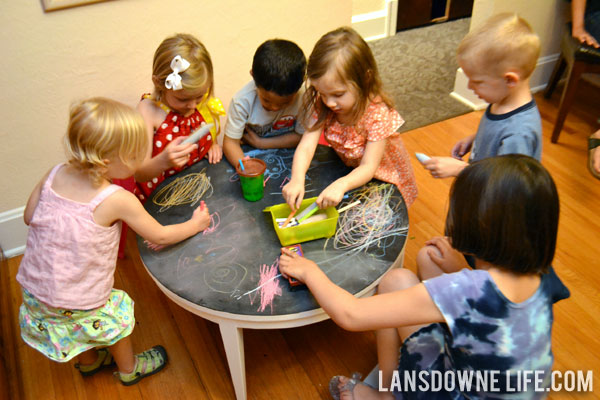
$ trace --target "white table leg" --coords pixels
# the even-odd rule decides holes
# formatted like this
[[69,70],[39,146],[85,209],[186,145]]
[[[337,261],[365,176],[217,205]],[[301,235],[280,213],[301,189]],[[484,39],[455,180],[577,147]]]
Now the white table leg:
[[246,387],[245,364],[244,352],[243,333],[243,329],[230,322],[220,322],[219,326],[223,342],[233,384],[237,400],[246,400]]

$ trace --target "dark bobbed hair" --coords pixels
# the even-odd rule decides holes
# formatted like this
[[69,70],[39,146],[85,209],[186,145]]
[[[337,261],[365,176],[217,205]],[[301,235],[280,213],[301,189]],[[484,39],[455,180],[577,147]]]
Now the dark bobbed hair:
[[511,271],[524,274],[546,272],[554,258],[559,216],[559,201],[556,186],[548,171],[534,158],[523,155],[512,154],[489,158],[475,162],[463,170],[456,179],[451,189],[449,210],[446,221],[446,235],[450,237],[452,245],[455,249],[463,253],[472,255],[482,260]]
[[272,39],[265,42],[259,46],[254,55],[252,66],[252,73],[256,86],[281,96],[287,96],[295,94],[300,88],[304,82],[306,69],[306,57],[300,48],[294,43],[290,41],[281,39]]

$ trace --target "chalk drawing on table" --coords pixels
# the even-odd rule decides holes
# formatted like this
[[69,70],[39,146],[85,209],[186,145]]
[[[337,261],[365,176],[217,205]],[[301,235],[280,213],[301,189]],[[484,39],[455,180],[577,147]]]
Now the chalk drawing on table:
[[194,206],[206,193],[206,198],[212,197],[213,189],[210,179],[205,173],[206,167],[200,173],[191,173],[177,178],[159,190],[152,198],[153,203],[161,207],[158,212],[162,212],[173,206],[187,204]]
[[[342,213],[338,221],[338,227],[332,241],[334,249],[354,250],[366,252],[369,248],[377,247],[379,255],[385,255],[385,250],[392,245],[398,236],[406,236],[408,228],[408,222],[402,213],[398,212],[398,208],[402,204],[401,197],[396,197],[396,202],[392,201],[395,190],[395,186],[388,184],[370,184],[361,190],[354,192],[350,202],[361,200],[360,204]],[[332,240],[328,239],[325,245]]]
[[214,232],[219,226],[221,221],[220,216],[218,212],[217,212],[210,214],[210,220],[209,227],[207,227],[201,234],[206,235]]
[[249,293],[250,304],[253,305],[257,297],[260,296],[260,304],[257,311],[262,312],[269,306],[272,314],[273,312],[273,303],[275,296],[282,296],[282,288],[280,285],[280,281],[278,278],[282,275],[278,273],[279,259],[277,259],[273,264],[269,266],[265,264],[261,264],[260,271],[259,286],[254,290]]
[[326,239],[323,248],[325,254],[329,253],[332,256],[324,258],[322,262],[334,262],[331,270],[337,269],[347,264],[340,259],[367,254],[375,260],[384,257],[388,248],[393,245],[397,238],[401,236],[406,236],[408,229],[408,221],[404,213],[399,211],[403,203],[401,196],[394,195],[395,187],[389,184],[376,184],[372,183],[367,186],[351,192],[347,202],[340,204],[340,208],[357,200],[361,200],[360,204],[342,213],[339,218],[335,235],[331,238]]
[[239,264],[233,263],[235,264],[219,266],[206,269],[204,273],[204,280],[207,286],[211,288],[213,291],[223,293],[233,293],[244,280],[247,274],[247,271],[245,267]]
[[359,282],[363,282],[365,287],[372,282],[373,276],[378,276],[378,272],[390,265],[389,261],[382,258],[378,258],[368,253],[352,251],[325,249],[313,249],[305,254],[309,259],[316,263],[319,267],[337,286],[344,286],[347,282],[354,285]]

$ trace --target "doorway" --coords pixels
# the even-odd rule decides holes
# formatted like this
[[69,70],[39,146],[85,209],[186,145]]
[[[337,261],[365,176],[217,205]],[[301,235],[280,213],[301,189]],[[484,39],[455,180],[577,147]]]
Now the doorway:
[[426,25],[448,21],[471,16],[473,7],[474,0],[402,0],[398,2],[398,7],[396,31],[400,31]]

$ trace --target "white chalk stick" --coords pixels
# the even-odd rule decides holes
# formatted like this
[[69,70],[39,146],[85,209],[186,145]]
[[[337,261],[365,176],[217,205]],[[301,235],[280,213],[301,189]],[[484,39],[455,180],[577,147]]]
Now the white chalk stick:
[[428,156],[422,153],[416,152],[415,155],[418,160],[422,163],[423,163],[429,160],[431,157]]
[[[299,224],[296,218],[291,218],[287,225],[286,224],[286,228],[289,227],[296,226]],[[282,227],[282,226],[287,220],[287,218],[276,218],[276,222],[281,229]]]
[[338,209],[338,213],[341,213],[361,203],[361,201],[360,200],[356,200],[356,201],[346,205],[345,206]]
[[204,136],[209,133],[214,124],[210,123],[202,126],[191,134],[184,140],[183,139],[182,144],[189,144],[198,142]]

